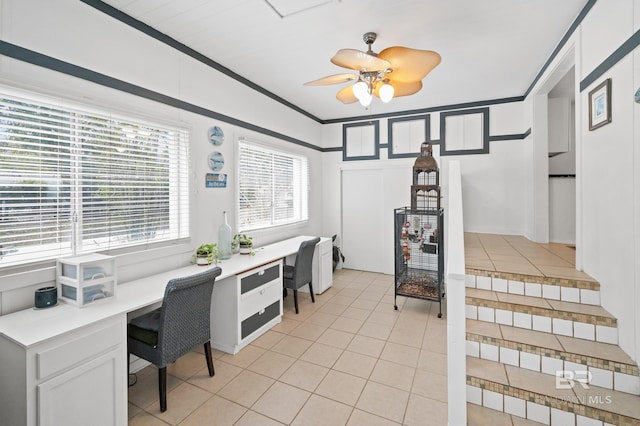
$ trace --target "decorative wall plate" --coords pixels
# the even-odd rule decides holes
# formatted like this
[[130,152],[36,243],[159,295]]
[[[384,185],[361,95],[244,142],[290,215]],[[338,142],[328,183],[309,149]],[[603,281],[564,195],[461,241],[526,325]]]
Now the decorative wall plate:
[[212,126],[208,131],[208,138],[210,142],[211,143],[216,146],[219,146],[223,144],[224,140],[224,133],[223,131],[220,127],[216,126]]
[[209,168],[214,171],[218,171],[222,169],[224,166],[224,159],[223,154],[217,151],[213,151],[215,152],[210,153],[208,157],[208,160]]

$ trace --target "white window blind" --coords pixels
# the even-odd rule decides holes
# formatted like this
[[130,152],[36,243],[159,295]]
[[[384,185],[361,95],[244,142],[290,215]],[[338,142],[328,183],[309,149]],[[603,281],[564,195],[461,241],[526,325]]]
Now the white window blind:
[[239,190],[238,203],[238,214],[239,232],[258,229],[304,221],[308,219],[308,159],[303,156],[275,150],[241,139],[238,143],[238,186]]
[[98,251],[189,236],[188,164],[187,135],[186,130],[99,113],[79,110],[0,94],[0,266],[56,257],[76,253]]

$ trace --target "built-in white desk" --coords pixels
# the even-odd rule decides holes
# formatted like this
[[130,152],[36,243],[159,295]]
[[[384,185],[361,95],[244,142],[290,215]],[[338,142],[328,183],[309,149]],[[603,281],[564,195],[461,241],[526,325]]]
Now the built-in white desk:
[[[162,301],[166,284],[170,279],[195,274],[219,265],[223,272],[216,280],[212,302],[212,346],[230,353],[235,353],[269,328],[281,321],[282,309],[281,295],[282,259],[297,252],[301,242],[314,237],[300,236],[255,249],[255,255],[233,255],[231,259],[221,261],[218,265],[202,266],[193,265],[157,274],[119,285],[115,296],[94,302],[83,308],[61,303],[54,307],[40,310],[30,309],[0,317],[0,425],[127,425],[127,420],[127,329],[127,314]],[[241,290],[241,280],[254,274],[269,276],[270,280],[249,285],[246,291]],[[276,301],[278,313],[261,322],[259,318],[266,309]],[[322,238],[319,245],[331,244],[330,238]],[[257,314],[258,321],[248,318]],[[243,323],[245,319],[249,325],[247,330]]]

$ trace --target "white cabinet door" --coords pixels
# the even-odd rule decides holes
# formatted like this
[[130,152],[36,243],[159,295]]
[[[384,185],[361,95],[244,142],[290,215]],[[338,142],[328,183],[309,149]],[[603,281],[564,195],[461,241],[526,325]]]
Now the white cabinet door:
[[126,393],[127,387],[125,381],[126,371],[123,371],[124,360],[121,348],[116,348],[66,372],[42,383],[37,386],[38,410],[38,425],[43,426],[75,425],[82,426],[88,425],[97,426],[117,426],[126,424],[126,398],[122,398],[122,393]]

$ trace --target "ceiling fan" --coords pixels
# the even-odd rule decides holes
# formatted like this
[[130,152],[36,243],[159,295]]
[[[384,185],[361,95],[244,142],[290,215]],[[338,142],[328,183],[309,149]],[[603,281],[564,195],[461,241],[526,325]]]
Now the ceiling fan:
[[304,84],[306,86],[318,86],[344,83],[352,81],[357,81],[352,85],[346,86],[337,93],[336,98],[346,104],[358,101],[365,107],[369,106],[374,95],[384,102],[388,102],[395,97],[413,95],[422,89],[422,79],[441,62],[441,57],[437,52],[426,50],[421,50],[398,46],[389,47],[376,54],[371,47],[378,35],[373,32],[366,32],[362,38],[369,48],[366,52],[354,49],[341,49],[331,58],[331,62],[339,66],[350,69],[357,70],[357,74],[344,73],[327,76]]

